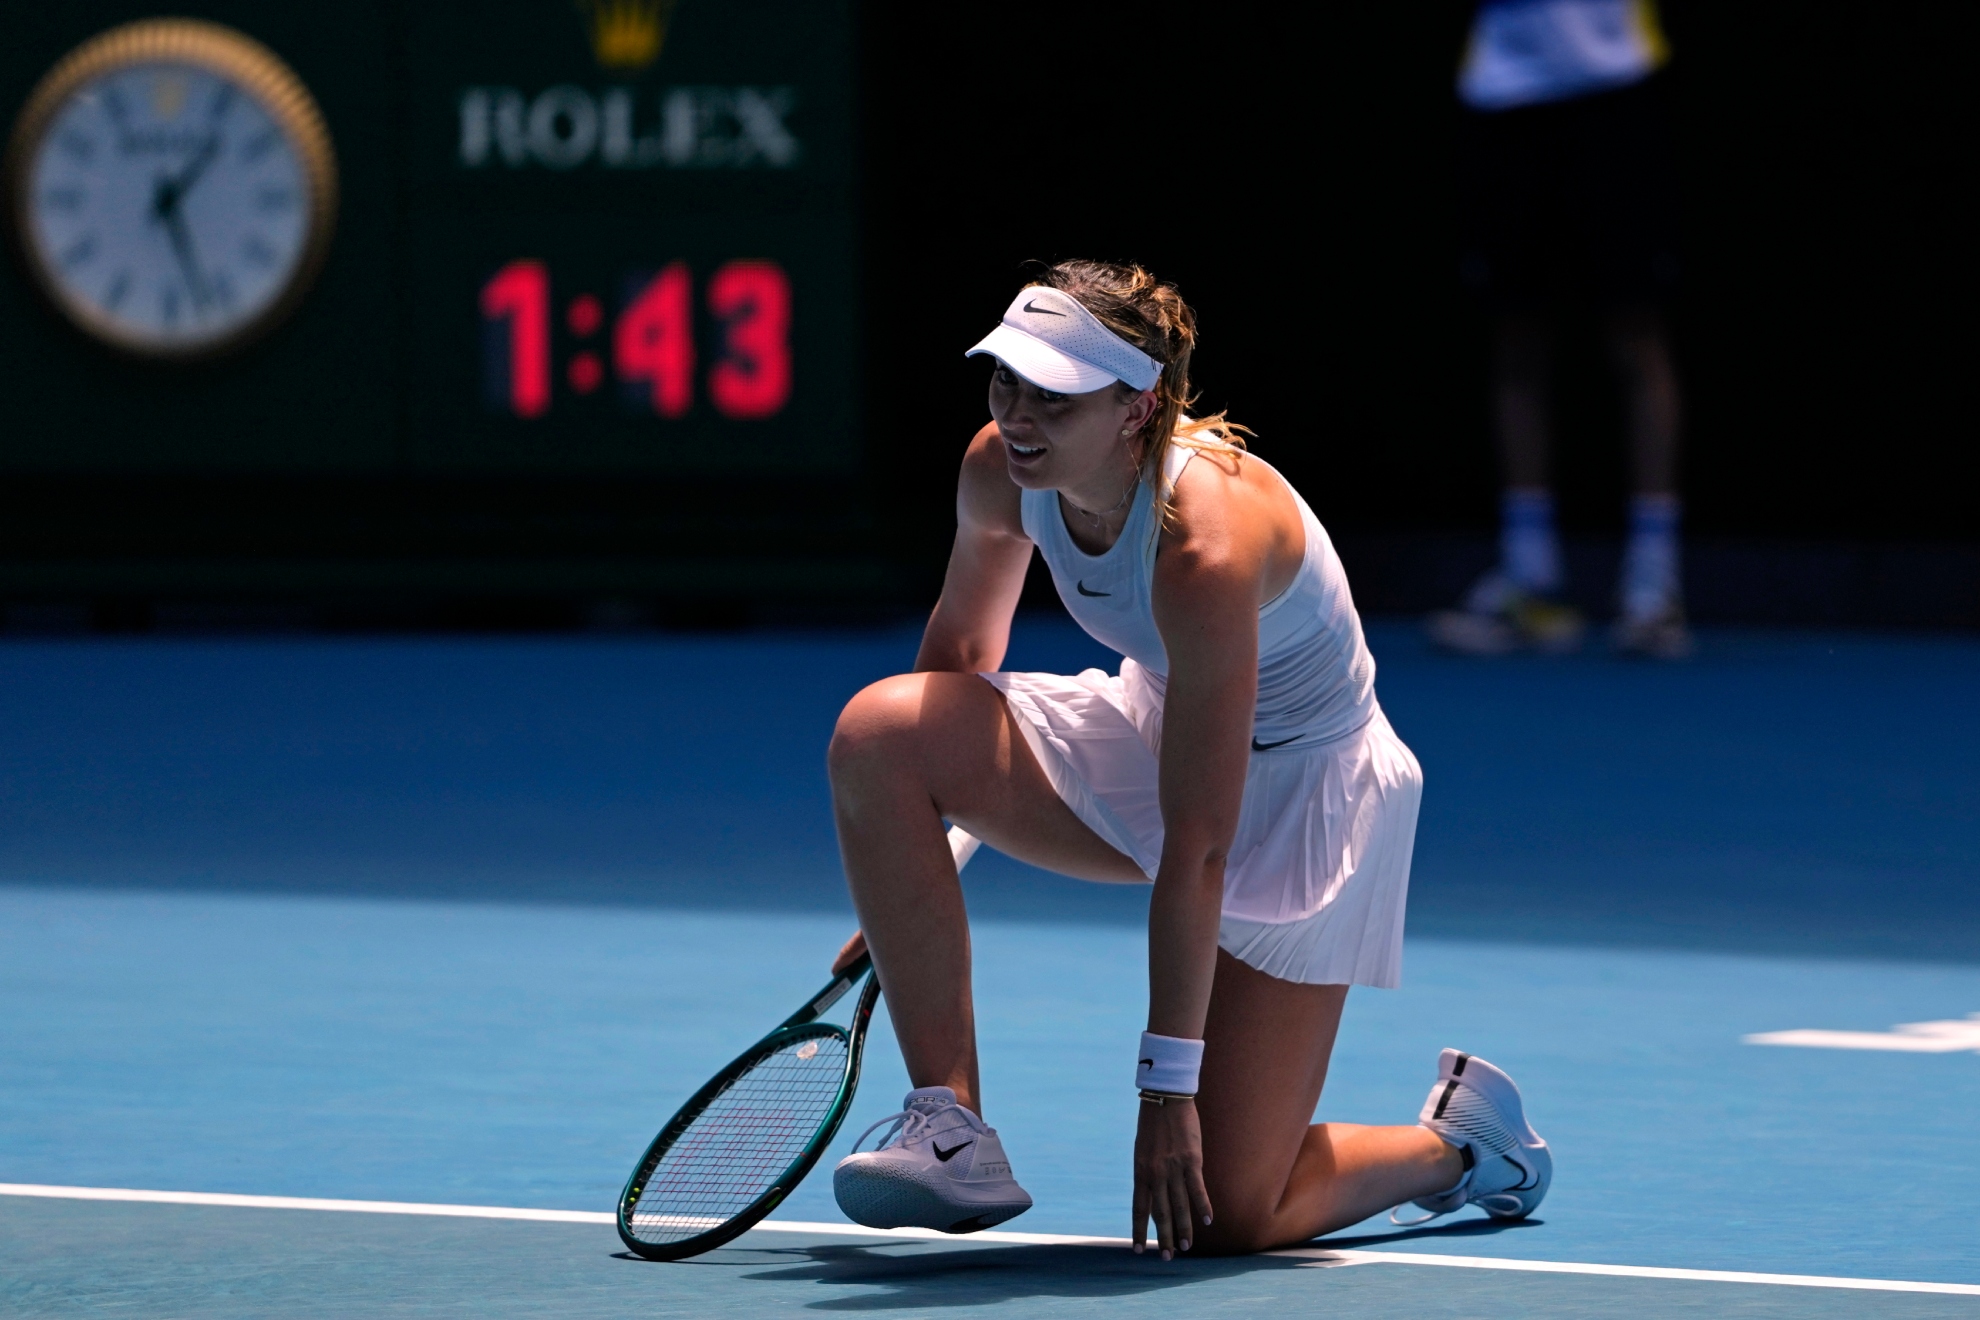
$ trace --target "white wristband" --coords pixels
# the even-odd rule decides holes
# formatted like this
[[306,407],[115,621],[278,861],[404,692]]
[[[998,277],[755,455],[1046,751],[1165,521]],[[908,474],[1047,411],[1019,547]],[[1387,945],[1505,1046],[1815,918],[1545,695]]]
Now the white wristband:
[[1194,1096],[1198,1090],[1200,1068],[1204,1049],[1204,1041],[1176,1038],[1145,1032],[1141,1036],[1136,1076],[1138,1089],[1176,1095]]

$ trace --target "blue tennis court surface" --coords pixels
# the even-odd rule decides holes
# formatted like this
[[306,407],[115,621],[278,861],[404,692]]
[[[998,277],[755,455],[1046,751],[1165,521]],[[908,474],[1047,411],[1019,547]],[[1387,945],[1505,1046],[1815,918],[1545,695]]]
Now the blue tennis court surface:
[[[822,745],[844,696],[911,659],[912,632],[728,638],[6,643],[0,664],[0,1183],[605,1211],[652,1129],[708,1073],[814,989],[850,923],[824,796]],[[1372,1221],[1319,1244],[1349,1250],[1980,1285],[1970,1192],[1980,1167],[1980,767],[1980,645],[1975,640],[1709,633],[1695,663],[1647,669],[1596,657],[1475,664],[1428,655],[1408,628],[1373,628],[1381,698],[1428,776],[1403,990],[1354,992],[1321,1117],[1411,1122],[1446,1043],[1488,1056],[1518,1077],[1560,1172],[1535,1223],[1400,1230]],[[621,1261],[609,1227],[0,1196],[0,1309],[10,1314],[349,1314],[403,1308],[467,1314],[726,1314],[805,1310],[1388,1314],[1976,1314],[1980,1297],[1384,1265],[1295,1257],[1164,1266],[1103,1245],[883,1241],[812,1231],[759,1233],[697,1266]],[[1143,1014],[1143,891],[1077,886],[986,855],[970,867],[987,1110],[1039,1205],[1006,1228],[1037,1234],[1124,1236],[1132,1047]],[[905,1082],[883,1021],[841,1146],[896,1104]],[[1104,657],[1064,625],[1022,624],[1012,665],[1066,670]],[[776,1218],[840,1220],[817,1174]],[[1795,1030],[1836,1033],[1813,1045],[1750,1044],[1745,1036]]]

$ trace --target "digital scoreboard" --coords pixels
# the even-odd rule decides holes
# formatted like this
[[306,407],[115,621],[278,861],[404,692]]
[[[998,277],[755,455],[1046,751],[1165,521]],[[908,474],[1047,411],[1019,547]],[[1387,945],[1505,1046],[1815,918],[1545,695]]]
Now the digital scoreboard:
[[8,115],[7,222],[15,260],[0,262],[0,359],[9,365],[8,401],[0,407],[0,598],[365,591],[567,596],[885,594],[890,570],[876,539],[860,405],[854,6],[843,0],[193,0],[164,17],[135,0],[78,0],[20,10],[0,48],[0,109]]
[[438,469],[764,473],[798,477],[853,470],[860,460],[856,390],[858,297],[853,185],[852,18],[848,5],[771,0],[555,0],[506,6],[494,24],[485,5],[455,1],[407,9],[417,120],[409,179],[407,255],[411,368],[421,382],[411,426],[413,463]]

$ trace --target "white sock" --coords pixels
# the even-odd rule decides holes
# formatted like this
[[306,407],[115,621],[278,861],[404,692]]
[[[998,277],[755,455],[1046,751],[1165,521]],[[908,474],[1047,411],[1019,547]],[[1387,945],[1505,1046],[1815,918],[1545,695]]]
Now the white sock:
[[1621,590],[1624,617],[1635,622],[1653,617],[1681,598],[1679,531],[1682,501],[1675,494],[1636,494],[1630,500],[1630,531],[1623,560]]
[[1561,554],[1554,524],[1554,502],[1550,491],[1544,488],[1508,488],[1502,496],[1501,569],[1514,585],[1526,591],[1552,594],[1559,590],[1562,580]]

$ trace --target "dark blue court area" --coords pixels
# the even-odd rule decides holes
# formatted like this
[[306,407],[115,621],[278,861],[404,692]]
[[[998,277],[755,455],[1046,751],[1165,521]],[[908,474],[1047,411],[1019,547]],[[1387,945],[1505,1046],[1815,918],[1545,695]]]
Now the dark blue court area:
[[[1320,1116],[1364,1122],[1412,1122],[1446,1044],[1507,1067],[1557,1156],[1555,1189],[1533,1222],[1498,1227],[1471,1216],[1408,1232],[1374,1220],[1290,1255],[1166,1265],[1103,1240],[1125,1236],[1134,1096],[1126,1080],[1144,1008],[1144,891],[1078,886],[985,854],[969,868],[987,1109],[1038,1206],[990,1241],[871,1237],[844,1226],[822,1173],[736,1246],[681,1266],[627,1259],[604,1218],[643,1143],[695,1085],[814,989],[851,924],[831,831],[822,748],[846,696],[912,661],[915,631],[454,640],[156,639],[0,643],[0,1192],[0,1313],[10,1316],[1015,1314],[1020,1315],[1980,1315],[1980,1236],[1972,1207],[1980,1100],[1980,639],[1708,631],[1693,662],[1649,667],[1603,656],[1471,662],[1431,655],[1410,626],[1372,627],[1380,698],[1427,771],[1403,990],[1354,992]],[[587,1212],[561,1220],[76,1198],[90,1188]],[[1021,623],[1010,667],[1073,670],[1108,658],[1059,621]],[[860,1095],[833,1157],[906,1088],[882,1013]],[[1838,1286],[1859,1279],[1932,1285],[1932,1291]]]

